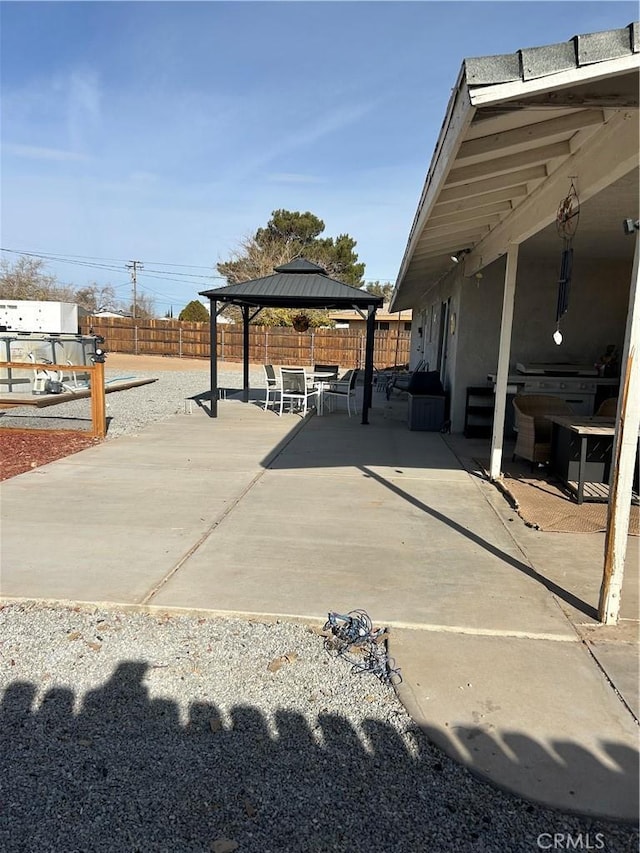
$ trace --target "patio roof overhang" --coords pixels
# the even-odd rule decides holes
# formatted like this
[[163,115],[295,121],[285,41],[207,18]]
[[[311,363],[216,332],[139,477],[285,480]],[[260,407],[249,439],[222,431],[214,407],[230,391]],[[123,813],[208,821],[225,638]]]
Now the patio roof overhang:
[[[465,59],[447,110],[413,222],[391,302],[391,311],[416,307],[421,297],[453,268],[452,254],[464,252],[464,275],[471,276],[504,254],[508,245],[521,243],[554,222],[559,202],[567,195],[573,179],[582,204],[616,182],[617,192],[598,199],[598,204],[620,204],[620,186],[628,186],[629,196],[637,199],[639,150],[638,103],[640,58],[638,42],[640,24],[634,23],[622,29],[579,36],[566,43],[520,50],[514,54]],[[616,247],[629,254],[620,222],[618,234],[605,236],[596,224],[586,240],[594,252],[606,239],[608,257]],[[581,236],[584,240],[588,223],[581,219]]]
[[[368,424],[368,412],[371,405],[371,391],[373,379],[373,352],[376,309],[383,304],[383,298],[329,277],[322,267],[304,258],[297,258],[292,261],[276,268],[273,275],[199,292],[210,300],[212,319],[218,314],[217,303],[232,304],[241,308],[243,319],[243,380],[245,400],[248,400],[249,384],[249,322],[264,308],[271,307],[328,310],[350,308],[361,310],[366,318],[366,335],[362,424]],[[217,323],[211,321],[211,415],[217,418]]]

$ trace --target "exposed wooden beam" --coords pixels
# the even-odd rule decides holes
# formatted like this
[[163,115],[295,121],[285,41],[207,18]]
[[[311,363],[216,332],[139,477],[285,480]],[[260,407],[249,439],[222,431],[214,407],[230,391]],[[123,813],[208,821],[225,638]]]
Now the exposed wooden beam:
[[[504,254],[506,246],[511,243],[520,244],[555,220],[558,203],[573,179],[577,178],[581,203],[584,202],[637,167],[639,160],[639,139],[637,117],[633,111],[621,111],[610,120],[574,154],[565,160],[545,182],[534,190],[527,199],[517,206],[512,213],[475,247],[465,261],[465,274],[471,275]],[[615,152],[615,160],[611,156],[611,152]]]
[[483,157],[512,148],[527,147],[539,143],[543,140],[574,133],[579,130],[603,123],[605,118],[603,110],[582,110],[546,120],[524,125],[518,128],[490,134],[464,142],[460,148],[455,162],[460,162],[470,158]]
[[425,254],[432,254],[443,247],[447,248],[450,244],[455,244],[456,249],[460,249],[479,241],[485,237],[490,233],[490,226],[485,224],[473,226],[459,231],[449,228],[443,233],[438,236],[428,236],[428,231],[417,246],[412,256],[418,258]]
[[476,220],[481,220],[488,222],[493,214],[501,214],[509,212],[512,208],[511,202],[507,200],[488,205],[463,207],[458,211],[451,213],[436,214],[435,210],[430,220],[434,225],[457,224],[461,224]]
[[515,187],[510,187],[492,192],[486,193],[479,196],[463,197],[453,201],[443,203],[439,203],[434,206],[432,217],[460,211],[488,206],[503,201],[511,201],[514,199],[526,196],[528,191],[527,186],[523,184]]
[[566,157],[571,154],[571,149],[568,141],[562,141],[530,149],[518,153],[501,157],[488,159],[471,165],[453,168],[449,173],[446,183],[447,187],[467,181],[482,179],[501,173],[515,170],[527,166],[545,163],[555,158]]
[[[423,235],[425,239],[439,236],[437,235],[458,234],[469,230],[472,226],[462,223],[462,227],[458,228],[451,224],[447,224],[441,225],[437,224],[433,226],[430,225],[424,230]],[[489,215],[481,218],[482,225],[495,226],[501,221],[500,215]]]
[[[592,108],[612,109],[639,108],[638,95],[632,92],[623,94],[613,90],[608,92],[586,92],[577,94],[567,90],[558,92],[550,92],[525,100],[514,99],[508,102],[508,107],[510,111],[530,109],[533,107],[542,110],[554,110],[560,108],[575,108],[579,109]],[[506,109],[500,105],[496,107],[485,107],[481,110],[489,116],[505,114]]]
[[443,189],[438,198],[438,204],[492,192],[504,188],[516,186],[522,183],[538,181],[546,178],[548,173],[545,165],[534,166],[492,177],[484,180],[470,181],[461,185]]

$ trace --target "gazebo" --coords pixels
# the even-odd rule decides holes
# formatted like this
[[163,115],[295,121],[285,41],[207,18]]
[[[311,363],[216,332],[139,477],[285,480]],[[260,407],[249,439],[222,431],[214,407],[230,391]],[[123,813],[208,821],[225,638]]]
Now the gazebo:
[[[217,418],[218,385],[217,370],[217,327],[216,318],[226,305],[236,305],[241,309],[243,322],[243,388],[245,402],[249,397],[249,323],[266,307],[334,310],[352,308],[359,312],[366,320],[366,336],[362,424],[367,424],[372,392],[374,336],[376,310],[383,302],[382,298],[329,277],[325,269],[303,257],[299,257],[286,264],[276,267],[273,274],[260,278],[200,292],[201,296],[207,297],[210,301],[210,372],[211,416]],[[218,302],[223,304],[219,309]]]

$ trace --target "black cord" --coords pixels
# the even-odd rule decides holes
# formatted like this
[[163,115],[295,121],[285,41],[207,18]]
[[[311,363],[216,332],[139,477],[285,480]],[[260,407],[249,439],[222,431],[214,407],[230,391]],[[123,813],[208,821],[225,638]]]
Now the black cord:
[[330,611],[323,629],[332,635],[325,638],[325,648],[328,653],[345,659],[351,666],[352,673],[359,674],[366,672],[374,673],[385,684],[399,684],[402,680],[399,668],[395,666],[395,661],[390,661],[387,654],[386,643],[383,639],[387,631],[383,628],[373,629],[372,621],[364,610],[356,610],[343,614]]

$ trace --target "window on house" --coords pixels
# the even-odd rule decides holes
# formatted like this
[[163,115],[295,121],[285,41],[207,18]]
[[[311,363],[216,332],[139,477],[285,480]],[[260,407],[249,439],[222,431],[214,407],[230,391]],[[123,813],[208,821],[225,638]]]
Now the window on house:
[[381,330],[388,331],[390,326],[388,321],[377,321],[376,325],[377,329],[377,330]]
[[411,331],[411,325],[412,327],[411,321],[405,321],[404,324],[404,331]]

